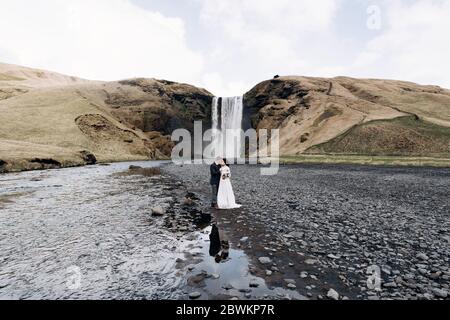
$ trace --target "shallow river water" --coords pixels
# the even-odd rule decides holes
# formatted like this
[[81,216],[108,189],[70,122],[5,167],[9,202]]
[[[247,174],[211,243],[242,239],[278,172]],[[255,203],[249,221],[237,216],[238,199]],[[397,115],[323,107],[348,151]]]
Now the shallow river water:
[[[180,233],[174,232],[164,227],[164,219],[152,217],[150,212],[152,207],[169,203],[177,196],[167,186],[169,177],[119,174],[128,171],[130,164],[146,168],[164,165],[164,162],[134,162],[55,170],[27,172],[0,175],[0,299],[187,299],[192,292],[199,292],[201,299],[216,297],[225,298],[253,298],[274,297],[302,298],[298,295],[282,289],[269,290],[263,280],[250,276],[248,270],[249,260],[243,251],[231,249],[228,260],[217,263],[209,255],[209,234],[211,227]],[[249,291],[249,282],[258,283],[258,287]],[[192,284],[196,276],[200,281]]]

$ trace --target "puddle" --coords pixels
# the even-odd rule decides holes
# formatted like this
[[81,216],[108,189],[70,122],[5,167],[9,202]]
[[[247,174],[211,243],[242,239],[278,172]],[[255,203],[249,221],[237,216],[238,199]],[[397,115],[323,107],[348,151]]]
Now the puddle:
[[232,243],[228,243],[230,249],[227,249],[227,237],[221,231],[220,234],[222,247],[218,248],[217,239],[212,237],[213,241],[210,241],[210,237],[213,227],[209,226],[202,231],[198,236],[199,246],[195,249],[197,256],[202,258],[202,262],[187,267],[188,271],[188,281],[191,285],[188,291],[202,293],[200,300],[215,298],[222,299],[255,300],[264,299],[286,299],[305,300],[306,298],[295,291],[282,288],[269,288],[266,284],[264,279],[253,276],[250,272],[251,262],[243,250],[234,249]]

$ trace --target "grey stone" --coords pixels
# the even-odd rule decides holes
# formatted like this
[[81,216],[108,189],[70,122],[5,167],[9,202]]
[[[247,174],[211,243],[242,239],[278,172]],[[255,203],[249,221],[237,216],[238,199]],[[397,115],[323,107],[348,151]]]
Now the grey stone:
[[314,259],[307,259],[306,261],[305,259],[305,264],[309,265],[313,265],[317,264],[318,261]]
[[292,237],[298,239],[302,239],[304,237],[304,233],[302,232],[293,232],[289,234]]
[[289,283],[287,286],[288,288],[293,290],[297,288],[295,284]]
[[388,288],[396,288],[399,286],[394,282],[391,282],[383,284],[383,287]]
[[156,216],[156,217],[160,216],[164,216],[166,213],[166,209],[164,209],[164,208],[160,206],[156,206],[151,209],[152,215],[152,216]]
[[294,279],[284,279],[284,281],[288,284],[294,284],[295,286],[296,282]]
[[339,296],[338,292],[333,289],[330,289],[327,294],[327,297],[330,299],[335,300],[339,300]]
[[272,260],[270,258],[266,257],[260,257],[259,260],[260,263],[263,264],[271,264],[272,262]]
[[432,291],[432,293],[433,293],[435,297],[442,298],[447,298],[448,294],[448,292],[444,290],[436,288],[435,287]]
[[192,300],[194,300],[199,298],[203,295],[199,292],[193,292],[189,294],[189,298]]
[[425,261],[429,260],[429,258],[426,254],[422,253],[420,253],[416,255],[417,258],[423,261]]

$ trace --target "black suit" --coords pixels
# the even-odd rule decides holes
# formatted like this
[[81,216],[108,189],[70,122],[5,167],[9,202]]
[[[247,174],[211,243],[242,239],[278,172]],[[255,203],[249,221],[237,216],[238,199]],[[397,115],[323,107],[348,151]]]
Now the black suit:
[[220,185],[221,173],[220,171],[221,167],[215,163],[213,163],[210,168],[211,175],[210,184],[213,185],[218,186]]
[[213,163],[210,168],[211,177],[210,182],[212,189],[212,205],[217,205],[217,197],[221,178],[221,174],[220,170],[221,166],[216,164],[217,163]]

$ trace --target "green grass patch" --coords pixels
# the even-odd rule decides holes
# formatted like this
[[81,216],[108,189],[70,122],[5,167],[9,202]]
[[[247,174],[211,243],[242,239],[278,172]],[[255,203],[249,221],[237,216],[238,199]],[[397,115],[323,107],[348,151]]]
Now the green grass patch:
[[450,158],[420,157],[385,156],[375,156],[353,155],[333,155],[309,155],[287,156],[280,157],[280,164],[303,164],[307,163],[316,164],[351,164],[362,165],[385,166],[406,166],[429,167],[450,167]]

